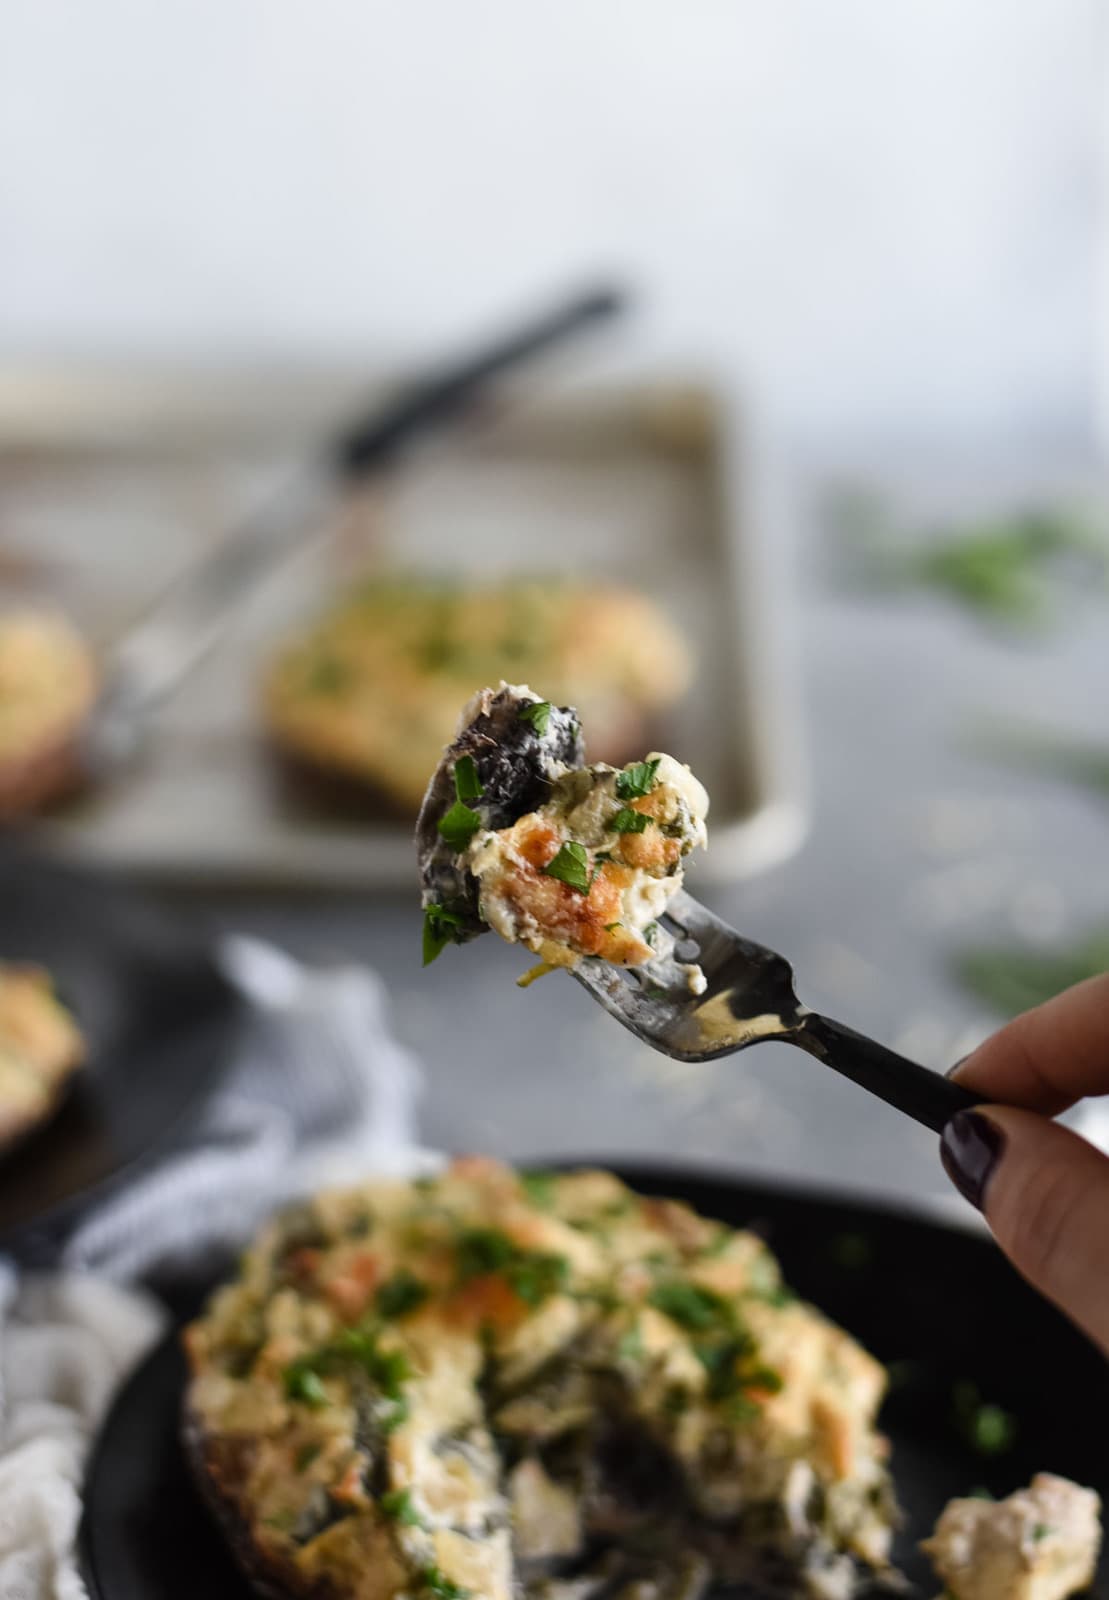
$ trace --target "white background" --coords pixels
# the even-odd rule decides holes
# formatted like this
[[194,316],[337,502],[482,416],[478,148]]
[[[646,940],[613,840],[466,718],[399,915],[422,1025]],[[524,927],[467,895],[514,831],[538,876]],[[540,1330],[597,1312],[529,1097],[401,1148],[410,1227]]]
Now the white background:
[[642,287],[636,353],[709,359],[749,373],[798,433],[827,440],[932,435],[985,441],[1086,436],[1093,411],[1099,180],[1096,136],[1103,41],[1098,0],[260,0],[0,0],[0,358],[52,355],[367,359],[431,351],[592,267],[616,270]]

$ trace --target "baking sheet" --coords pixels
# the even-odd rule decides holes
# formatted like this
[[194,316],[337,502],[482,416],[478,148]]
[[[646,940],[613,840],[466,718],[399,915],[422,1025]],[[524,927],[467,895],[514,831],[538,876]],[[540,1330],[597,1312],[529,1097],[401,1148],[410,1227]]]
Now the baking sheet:
[[[692,765],[713,796],[710,851],[691,873],[692,885],[748,875],[788,855],[803,836],[805,815],[798,711],[791,672],[777,474],[728,401],[704,381],[670,381],[632,386],[577,388],[549,398],[523,392],[497,416],[485,415],[347,503],[332,528],[313,530],[304,553],[266,584],[166,710],[142,763],[69,812],[39,825],[45,842],[67,854],[160,876],[350,887],[408,886],[414,877],[410,821],[379,815],[354,816],[308,799],[284,780],[256,720],[255,691],[261,666],[277,640],[319,609],[340,584],[376,565],[467,574],[592,573],[645,589],[674,617],[695,651],[697,672],[690,694],[658,725],[657,742]],[[119,377],[39,372],[0,377],[0,600],[54,598],[104,648],[189,561],[280,485],[310,442],[366,395],[349,377],[167,374]]]

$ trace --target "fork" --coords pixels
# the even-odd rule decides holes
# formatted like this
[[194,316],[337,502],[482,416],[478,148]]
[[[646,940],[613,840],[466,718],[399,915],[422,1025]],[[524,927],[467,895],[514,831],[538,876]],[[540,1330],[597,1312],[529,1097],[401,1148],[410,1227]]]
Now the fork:
[[[575,977],[600,1005],[640,1039],[675,1060],[699,1063],[732,1054],[767,1039],[793,1044],[938,1134],[953,1115],[981,1103],[980,1097],[844,1025],[803,1006],[796,997],[793,968],[782,956],[743,937],[682,890],[672,897],[662,922],[674,941],[673,949],[640,968],[618,968],[595,958],[583,958],[572,971]],[[707,983],[703,994],[693,994],[689,984],[691,962],[700,965]]]

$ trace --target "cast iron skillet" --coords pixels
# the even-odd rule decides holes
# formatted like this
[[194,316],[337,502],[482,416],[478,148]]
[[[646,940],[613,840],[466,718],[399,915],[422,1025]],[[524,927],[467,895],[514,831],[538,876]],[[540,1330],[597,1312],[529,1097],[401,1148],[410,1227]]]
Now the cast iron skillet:
[[29,1262],[47,1256],[58,1229],[171,1140],[202,1105],[228,1061],[240,1019],[240,1002],[213,964],[206,941],[186,918],[169,917],[108,879],[40,860],[12,841],[0,846],[0,960],[27,960],[47,966],[65,1003],[74,1011],[87,1042],[87,1056],[54,1116],[0,1158],[0,1249]]
[[[641,1192],[681,1196],[707,1215],[760,1228],[780,1257],[791,1285],[850,1329],[893,1369],[895,1381],[882,1421],[893,1442],[893,1469],[906,1520],[895,1553],[922,1600],[931,1600],[939,1586],[915,1548],[949,1496],[982,1487],[1003,1495],[1044,1469],[1064,1474],[1109,1496],[1109,1382],[1101,1356],[1022,1281],[987,1238],[952,1230],[908,1212],[881,1209],[801,1190],[771,1188],[683,1170],[615,1163],[620,1175]],[[140,1367],[117,1398],[90,1461],[80,1536],[80,1563],[93,1600],[249,1600],[251,1595],[190,1482],[177,1437],[185,1369],[174,1333]],[[179,1285],[175,1304],[184,1315],[195,1308],[206,1285]],[[1109,1600],[1109,1560],[1103,1559],[1096,1595]],[[755,1590],[732,1592],[754,1600]]]

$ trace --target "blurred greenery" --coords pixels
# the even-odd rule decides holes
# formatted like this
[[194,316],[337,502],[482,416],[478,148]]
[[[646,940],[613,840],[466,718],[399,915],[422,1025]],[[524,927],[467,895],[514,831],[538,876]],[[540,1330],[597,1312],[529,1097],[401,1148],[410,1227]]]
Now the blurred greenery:
[[1061,619],[1067,598],[1098,588],[1104,591],[1109,581],[1109,543],[1088,514],[1066,506],[1035,508],[974,520],[949,528],[909,535],[881,496],[867,489],[841,489],[833,498],[830,514],[850,582],[880,592],[929,590],[955,602],[985,620],[1022,630],[1042,629]]
[[1109,926],[1088,931],[1070,943],[1048,951],[1036,951],[1024,946],[1002,946],[963,950],[954,957],[953,973],[964,988],[1004,1018],[1008,1018],[1041,1003],[1076,983],[1109,970]]
[[979,755],[1036,776],[1085,788],[1109,804],[1109,745],[1058,735],[1049,729],[1017,724],[994,724],[984,723],[968,731],[966,743]]

